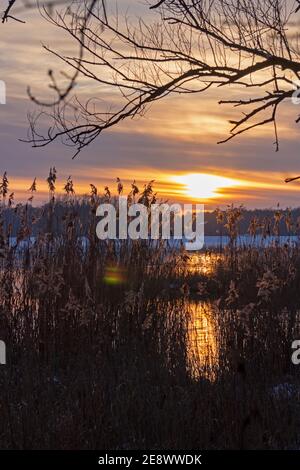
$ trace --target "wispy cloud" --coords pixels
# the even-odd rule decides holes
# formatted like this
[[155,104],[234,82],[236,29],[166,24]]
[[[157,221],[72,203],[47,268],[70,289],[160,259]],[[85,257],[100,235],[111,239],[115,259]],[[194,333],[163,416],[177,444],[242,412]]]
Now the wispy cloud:
[[[42,49],[41,37],[45,43],[68,52],[74,52],[72,44],[64,34],[58,32],[36,14],[26,13],[27,23],[23,25],[11,22],[0,27],[0,79],[7,81],[7,105],[0,107],[1,171],[7,170],[10,174],[13,187],[20,196],[25,197],[24,190],[35,176],[43,182],[51,165],[58,167],[62,180],[72,173],[79,192],[87,192],[90,181],[103,186],[119,176],[129,184],[131,179],[136,178],[142,183],[147,179],[155,178],[164,197],[186,197],[179,186],[170,180],[172,175],[196,173],[219,175],[247,181],[247,185],[221,190],[220,195],[208,204],[225,204],[229,201],[263,207],[275,206],[279,200],[284,205],[299,206],[298,185],[284,185],[284,178],[300,174],[300,161],[298,147],[298,128],[293,122],[300,110],[288,103],[284,106],[279,119],[280,151],[275,153],[273,145],[273,127],[262,128],[237,139],[225,145],[217,145],[217,141],[227,136],[230,126],[228,122],[237,112],[226,106],[219,106],[219,90],[213,90],[208,94],[180,97],[170,97],[163,102],[157,103],[145,117],[125,122],[117,129],[105,134],[76,160],[72,161],[70,151],[58,143],[44,149],[34,149],[18,140],[26,135],[27,125],[26,111],[33,108],[25,91],[29,84],[34,92],[41,97],[47,90],[47,72],[50,67],[60,72],[64,66]],[[85,79],[78,89],[78,94],[84,96],[91,94],[108,102],[117,100],[114,91],[108,88],[91,87]],[[41,182],[43,197],[48,195]],[[232,89],[232,96],[239,91]]]

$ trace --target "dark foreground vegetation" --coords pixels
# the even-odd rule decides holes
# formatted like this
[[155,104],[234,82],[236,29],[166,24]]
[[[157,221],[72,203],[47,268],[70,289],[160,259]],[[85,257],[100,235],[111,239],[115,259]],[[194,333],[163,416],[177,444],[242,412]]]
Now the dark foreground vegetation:
[[[226,214],[216,214],[231,237],[231,244],[222,252],[207,252],[192,258],[182,250],[172,251],[164,242],[155,247],[145,242],[99,242],[95,234],[97,196],[94,191],[90,200],[91,219],[86,243],[78,237],[73,195],[65,200],[67,211],[60,222],[63,229],[63,236],[53,236],[51,229],[55,204],[53,193],[48,208],[48,229],[29,244],[33,220],[28,220],[26,206],[19,207],[21,222],[17,243],[11,246],[8,229],[1,232],[0,311],[0,338],[7,344],[7,365],[0,366],[0,448],[5,449],[297,449],[300,445],[299,370],[291,361],[292,341],[299,338],[300,274],[300,248],[296,245],[260,247],[249,246],[237,247],[236,240],[241,211],[230,208]],[[216,344],[207,355],[200,354],[202,336],[196,329],[195,305],[203,306],[208,312],[211,329],[206,341]],[[153,193],[148,186],[142,196],[151,204]]]

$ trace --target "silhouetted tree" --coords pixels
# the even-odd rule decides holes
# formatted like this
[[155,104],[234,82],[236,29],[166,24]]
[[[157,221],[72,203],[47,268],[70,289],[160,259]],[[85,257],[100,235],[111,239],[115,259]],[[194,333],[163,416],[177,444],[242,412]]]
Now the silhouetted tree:
[[[6,0],[7,5],[2,15],[2,23],[6,22],[10,19],[16,21],[24,23],[24,20],[18,16],[24,9],[28,10],[38,8],[38,0]],[[49,9],[50,13],[56,6],[65,5],[66,3],[70,3],[70,0],[44,0],[44,7]]]
[[[53,122],[45,136],[37,129],[41,113],[32,116],[29,139],[34,147],[44,146],[60,138],[67,144],[75,147],[76,155],[98,137],[103,131],[116,125],[125,119],[141,115],[155,102],[173,94],[189,94],[202,93],[211,88],[228,88],[234,85],[240,96],[226,101],[220,100],[220,104],[228,103],[243,110],[242,116],[231,122],[232,128],[224,142],[248,130],[271,123],[274,127],[276,147],[278,151],[278,139],[276,119],[279,106],[295,92],[300,71],[299,33],[297,24],[299,1],[273,0],[164,0],[158,2],[148,2],[154,14],[134,21],[108,12],[104,15],[86,3],[84,19],[77,14],[70,17],[66,14],[51,14],[45,11],[45,15],[49,21],[69,34],[80,47],[80,56],[67,56],[47,48],[49,52],[54,54],[75,71],[76,78],[80,75],[89,79],[91,84],[99,86],[96,97],[83,102],[77,96],[71,97],[60,92],[54,81],[52,86],[58,93],[58,99],[50,111],[43,110]],[[120,95],[120,107],[112,106],[106,108],[100,107],[101,86],[114,88]],[[39,102],[30,92],[31,99]]]
[[[59,85],[52,70],[47,71],[51,82],[50,89],[56,93],[56,99],[49,102],[36,99],[31,93],[30,88],[28,88],[28,93],[32,101],[40,105],[48,107],[55,106],[66,100],[75,87],[80,71],[81,62],[84,56],[84,51],[87,45],[85,43],[85,32],[87,29],[89,20],[92,13],[102,14],[106,20],[106,0],[87,0],[82,2],[67,0],[45,0],[44,3],[40,3],[36,0],[29,1],[27,0],[8,0],[7,7],[2,16],[2,23],[6,22],[10,19],[24,23],[24,21],[14,15],[26,9],[39,9],[42,15],[48,19],[55,15],[59,18],[68,17],[72,19],[70,24],[74,25],[76,22],[76,28],[75,32],[79,43],[79,50],[76,58],[78,66],[72,75],[64,75],[68,80],[66,86],[62,87]],[[56,10],[57,6],[65,6],[63,16]]]

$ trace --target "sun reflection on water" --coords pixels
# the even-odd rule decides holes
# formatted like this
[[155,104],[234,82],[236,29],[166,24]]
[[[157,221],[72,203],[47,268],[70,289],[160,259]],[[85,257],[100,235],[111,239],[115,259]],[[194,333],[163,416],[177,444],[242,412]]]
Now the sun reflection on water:
[[193,376],[203,376],[211,380],[213,380],[215,376],[215,371],[218,365],[218,348],[215,327],[213,305],[208,302],[190,302],[189,309],[190,307],[191,316],[188,340],[189,356]]
[[213,252],[209,253],[193,254],[185,264],[185,269],[191,274],[201,274],[208,275],[212,273],[222,258],[221,254]]

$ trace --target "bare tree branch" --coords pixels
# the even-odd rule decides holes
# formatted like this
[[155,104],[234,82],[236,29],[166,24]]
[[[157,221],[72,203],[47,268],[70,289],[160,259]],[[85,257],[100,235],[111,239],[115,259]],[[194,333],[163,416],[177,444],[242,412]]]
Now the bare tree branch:
[[[152,103],[171,94],[191,94],[202,93],[211,87],[219,91],[233,86],[242,96],[238,100],[219,100],[220,104],[231,104],[236,108],[246,108],[241,118],[233,121],[229,137],[220,142],[225,142],[252,129],[270,124],[274,127],[276,151],[278,147],[277,114],[281,104],[292,96],[294,91],[294,82],[300,80],[300,34],[290,29],[298,8],[297,2],[291,3],[281,0],[210,0],[166,0],[149,4],[156,16],[154,20],[145,21],[141,18],[133,24],[126,18],[114,17],[103,8],[102,12],[86,4],[85,21],[75,16],[70,22],[66,15],[47,15],[48,20],[70,35],[80,52],[78,56],[66,56],[50,48],[46,49],[73,70],[75,77],[66,93],[60,93],[53,78],[51,88],[57,92],[58,98],[49,111],[43,109],[32,118],[28,140],[35,147],[42,147],[60,138],[66,145],[75,146],[75,156],[92,142],[105,130],[117,125],[125,119],[144,114]],[[83,102],[76,96],[69,96],[78,77],[84,77],[97,86],[96,95]],[[120,106],[104,107],[101,98],[101,89],[108,86],[119,92]],[[37,130],[40,117],[45,116],[53,122],[45,136]]]
[[[60,103],[65,100],[74,88],[78,77],[80,73],[81,64],[84,57],[85,45],[85,31],[87,28],[90,17],[98,3],[98,0],[90,0],[87,4],[87,8],[79,8],[76,13],[76,30],[79,35],[79,48],[78,57],[76,58],[77,66],[73,74],[69,79],[68,85],[63,89],[58,85],[52,70],[47,71],[51,81],[50,88],[55,91],[57,95],[57,99],[48,102],[38,99],[32,94],[30,87],[28,87],[28,94],[31,100],[32,101],[41,106],[47,107],[56,106]],[[52,21],[51,15],[44,7],[44,17],[50,21]],[[65,18],[61,14],[57,13],[58,16],[63,23]],[[102,0],[102,5],[105,12],[105,4]]]
[[[18,18],[10,13],[12,9],[15,15],[21,13],[25,10],[36,9],[38,8],[38,0],[34,0],[30,1],[26,0],[7,0],[7,7],[4,12],[2,16],[2,23],[7,22],[9,18],[18,22],[25,23],[25,21]],[[44,7],[49,9],[50,11],[54,8],[60,5],[70,4],[71,0],[44,0]]]
[[14,5],[16,1],[17,0],[9,0],[7,6],[7,7],[3,14],[2,19],[2,23],[8,21],[8,18],[15,18],[10,15],[10,12]]

